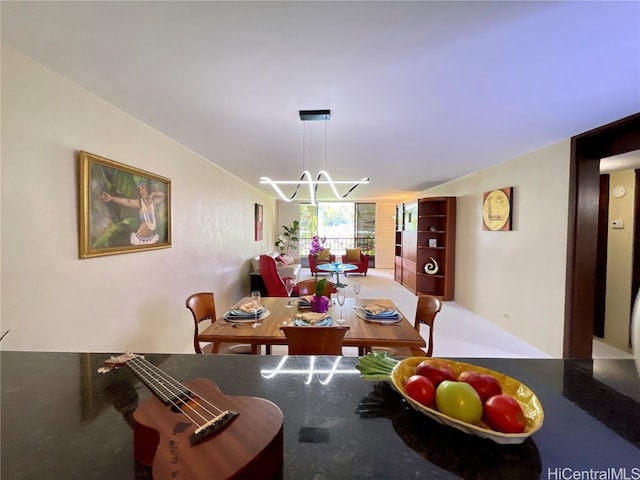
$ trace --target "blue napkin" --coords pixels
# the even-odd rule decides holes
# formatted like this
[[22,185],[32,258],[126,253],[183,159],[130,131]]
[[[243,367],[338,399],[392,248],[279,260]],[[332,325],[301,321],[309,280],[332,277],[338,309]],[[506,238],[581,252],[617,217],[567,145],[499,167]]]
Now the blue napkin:
[[400,318],[400,314],[394,309],[392,309],[374,312],[364,307],[364,311],[366,318],[372,319],[389,320],[396,320]]
[[[239,309],[233,309],[229,311],[229,317],[240,318],[244,318],[255,317],[256,313],[256,312],[243,310]],[[257,311],[257,314],[259,316],[264,312],[265,308],[261,306]]]
[[393,321],[398,320],[402,317],[397,312],[390,315],[384,314],[373,315],[369,315],[365,313],[365,315],[367,319],[383,320],[390,320],[388,321],[395,320]]

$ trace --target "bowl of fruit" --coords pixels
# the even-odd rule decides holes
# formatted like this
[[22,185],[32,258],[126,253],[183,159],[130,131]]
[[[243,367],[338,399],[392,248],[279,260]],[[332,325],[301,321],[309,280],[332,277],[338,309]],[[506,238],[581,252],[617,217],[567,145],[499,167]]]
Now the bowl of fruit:
[[479,366],[446,359],[419,357],[410,357],[399,361],[385,355],[369,354],[359,360],[358,368],[363,378],[370,380],[390,380],[395,389],[403,396],[411,407],[438,422],[469,434],[488,439],[500,444],[519,444],[542,427],[544,417],[543,408],[535,393],[526,385],[507,375]]

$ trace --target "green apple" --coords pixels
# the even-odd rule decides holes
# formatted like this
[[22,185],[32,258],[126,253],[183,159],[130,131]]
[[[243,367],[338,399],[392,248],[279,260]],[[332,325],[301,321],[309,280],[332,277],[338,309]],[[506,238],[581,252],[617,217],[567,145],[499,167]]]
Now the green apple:
[[473,424],[477,422],[481,419],[483,412],[483,406],[480,397],[474,388],[466,382],[445,380],[438,385],[436,392],[436,404],[438,411],[455,419],[468,423]]

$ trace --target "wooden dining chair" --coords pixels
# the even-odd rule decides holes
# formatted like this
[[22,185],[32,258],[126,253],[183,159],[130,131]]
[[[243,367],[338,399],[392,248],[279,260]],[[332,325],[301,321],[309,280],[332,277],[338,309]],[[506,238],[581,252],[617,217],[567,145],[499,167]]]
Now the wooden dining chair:
[[[421,349],[416,347],[412,349],[414,354],[420,351],[428,357],[431,357],[433,352],[433,335],[436,315],[442,310],[442,302],[439,297],[423,294],[419,294],[418,299],[414,324],[415,329],[419,332],[421,324],[429,325],[429,334],[426,353]],[[417,357],[421,355],[413,355]]]
[[[394,347],[388,353],[393,356],[400,356],[404,357],[415,356],[420,356],[431,357],[433,352],[433,338],[435,318],[442,308],[442,301],[438,297],[421,293],[418,298],[414,323],[414,328],[419,332],[422,324],[429,326],[429,333],[426,353],[422,348],[416,347]],[[377,347],[373,347],[372,351],[380,351],[384,349]]]
[[195,326],[194,335],[194,347],[195,353],[201,354],[206,353],[213,353],[217,349],[215,353],[226,354],[257,354],[257,346],[255,345],[228,343],[216,344],[209,343],[202,347],[197,338],[203,322],[208,326],[216,321],[216,314],[214,296],[214,292],[201,292],[190,295],[186,301],[186,307],[192,314]]
[[288,350],[289,355],[334,355],[341,356],[343,340],[346,333],[350,327],[346,326],[306,327],[290,326],[285,326],[281,328],[287,338]]
[[[300,296],[315,295],[315,287],[317,280],[313,278],[309,279],[303,280],[296,284],[298,295]],[[323,295],[331,299],[331,294],[337,292],[335,283],[327,281]]]

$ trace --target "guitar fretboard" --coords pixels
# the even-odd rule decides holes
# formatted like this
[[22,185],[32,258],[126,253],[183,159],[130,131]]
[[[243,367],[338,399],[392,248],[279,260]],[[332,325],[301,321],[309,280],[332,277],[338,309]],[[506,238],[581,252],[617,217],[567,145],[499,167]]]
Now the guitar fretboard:
[[125,365],[161,400],[166,404],[174,404],[182,400],[188,399],[191,394],[190,390],[185,386],[149,362],[141,357],[135,357],[125,362]]

